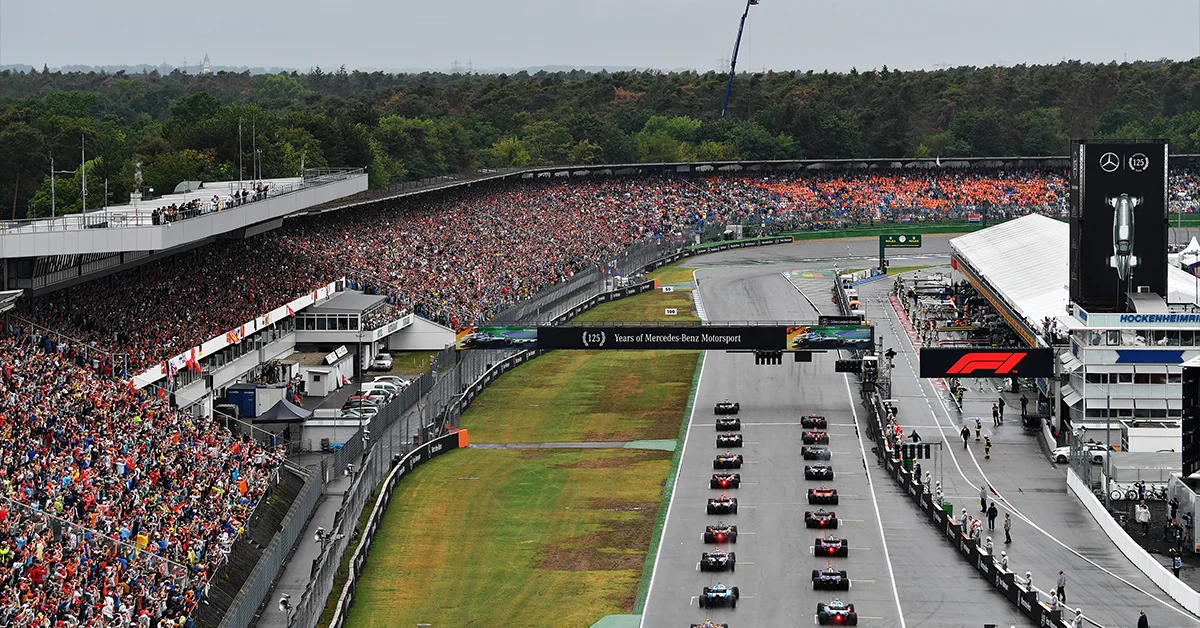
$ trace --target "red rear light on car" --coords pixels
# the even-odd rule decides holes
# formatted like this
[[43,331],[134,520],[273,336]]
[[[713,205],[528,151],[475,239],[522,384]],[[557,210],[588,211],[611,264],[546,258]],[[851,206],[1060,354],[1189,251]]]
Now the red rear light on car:
[[721,480],[720,484],[722,487],[726,487],[729,484],[727,480]]
[[827,553],[832,554],[834,554],[836,550],[833,546],[829,546],[827,549]]
[[716,537],[718,541],[723,541],[725,537],[725,533],[717,533]]

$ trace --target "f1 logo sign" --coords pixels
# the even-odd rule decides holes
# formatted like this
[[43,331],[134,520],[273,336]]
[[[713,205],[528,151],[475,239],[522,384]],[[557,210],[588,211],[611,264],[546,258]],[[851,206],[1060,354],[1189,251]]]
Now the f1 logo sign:
[[1010,375],[1016,373],[1015,368],[1026,356],[1026,352],[969,352],[961,357],[947,370],[948,374],[957,375],[970,375],[980,370],[991,371],[993,375]]
[[1014,348],[975,349],[943,348],[924,348],[920,350],[920,376],[926,378],[957,377],[1050,377],[1055,374],[1053,350],[1041,348]]

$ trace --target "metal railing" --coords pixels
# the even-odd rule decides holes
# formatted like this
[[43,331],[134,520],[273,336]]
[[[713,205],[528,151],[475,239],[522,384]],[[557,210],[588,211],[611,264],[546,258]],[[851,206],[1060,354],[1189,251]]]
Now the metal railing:
[[240,628],[249,625],[269,592],[276,576],[286,563],[292,549],[305,527],[309,516],[315,508],[322,494],[324,483],[315,474],[288,463],[284,470],[304,478],[304,483],[281,523],[280,531],[274,535],[256,564],[240,588],[236,597],[219,624],[219,628]]
[[[186,204],[199,199],[201,207],[180,212],[177,219],[162,221],[153,215],[154,201],[150,199],[143,200],[143,207],[124,206],[99,208],[84,214],[69,214],[52,218],[30,218],[4,221],[0,222],[0,233],[30,233],[95,229],[160,226],[208,215],[222,211],[234,211],[247,205],[292,193],[300,190],[321,186],[359,176],[366,176],[363,168],[348,169],[324,169],[310,177],[307,170],[301,181],[267,188],[265,194],[248,196],[244,202],[236,201],[231,206],[214,209],[207,200],[210,194],[220,195],[215,188],[198,191],[195,197],[182,201]],[[241,191],[230,189],[229,194]],[[247,181],[246,185],[253,185],[253,181]]]

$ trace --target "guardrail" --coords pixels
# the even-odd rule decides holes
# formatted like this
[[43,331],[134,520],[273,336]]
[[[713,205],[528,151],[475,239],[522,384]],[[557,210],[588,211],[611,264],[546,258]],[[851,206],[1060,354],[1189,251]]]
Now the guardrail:
[[[864,395],[864,404],[868,411],[868,435],[878,445],[873,448],[880,464],[955,550],[957,554],[982,575],[1002,596],[1019,609],[1034,625],[1055,628],[1070,628],[1073,617],[1065,618],[1061,607],[1053,608],[1041,601],[1050,599],[1049,594],[1035,587],[1027,586],[1015,572],[1001,566],[994,554],[964,530],[963,522],[955,520],[944,504],[935,503],[933,494],[917,475],[919,471],[906,469],[902,459],[887,439],[881,437],[886,412],[879,394]],[[1100,628],[1104,627],[1084,616],[1085,621]]]

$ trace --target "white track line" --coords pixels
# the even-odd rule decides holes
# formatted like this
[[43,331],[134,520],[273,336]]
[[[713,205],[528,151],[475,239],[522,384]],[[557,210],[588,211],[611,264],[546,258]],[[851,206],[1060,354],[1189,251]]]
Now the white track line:
[[[864,444],[861,435],[863,430],[858,430],[858,440],[870,491],[878,528],[881,538],[883,551],[888,570],[889,578],[899,618],[901,628],[907,628],[899,596],[885,533],[882,524],[882,520],[875,492],[874,486],[869,469],[871,465],[867,461]],[[849,382],[848,376],[844,374],[844,379],[852,413],[857,424],[858,418],[854,397]]]
[[[677,493],[677,489],[684,461],[683,457],[686,453],[686,447],[693,425],[692,420],[694,419],[697,405],[693,397],[693,404],[688,426],[680,453],[679,468],[676,469],[676,477],[672,487],[671,498],[668,503],[668,508],[660,536],[653,569],[652,570],[650,583],[647,589],[646,608],[644,606],[639,626],[645,628],[645,619],[650,601],[655,579],[659,572],[659,563],[663,546],[663,541],[666,535],[668,525],[671,519],[671,513]],[[704,370],[707,364],[707,350],[701,357],[702,361],[700,375],[696,383],[696,395],[698,396],[703,380]]]
[[[996,489],[983,471],[973,453],[968,447],[968,453],[988,488],[1004,505],[1020,519],[1052,541],[1086,562],[1090,565],[1122,583],[1145,595],[1156,602],[1192,620],[1197,618],[1186,610],[1180,608],[1174,603],[1161,598],[1102,566],[1048,532],[1018,510]],[[953,426],[939,430],[942,439],[945,443],[945,450],[949,452],[955,467],[968,485],[974,486],[974,482],[968,478],[958,461],[954,445],[945,434],[947,428],[953,430]],[[918,376],[911,362],[906,355],[906,363],[916,379],[930,409],[930,416],[941,426],[940,420],[929,401],[929,396],[926,392],[927,381]],[[911,355],[917,355],[917,349],[906,333],[900,333],[893,324],[893,334],[907,342],[912,350]],[[933,396],[937,401],[948,421],[953,425],[954,421],[943,399],[935,392]],[[899,323],[898,316],[888,300],[886,306],[889,311],[889,323]]]

